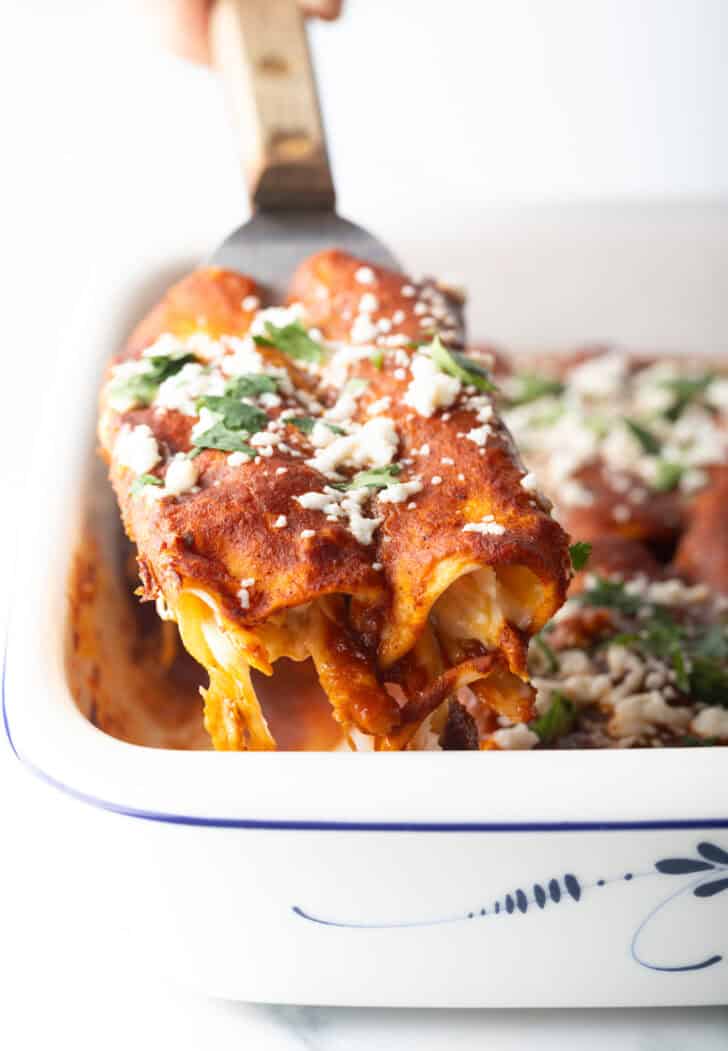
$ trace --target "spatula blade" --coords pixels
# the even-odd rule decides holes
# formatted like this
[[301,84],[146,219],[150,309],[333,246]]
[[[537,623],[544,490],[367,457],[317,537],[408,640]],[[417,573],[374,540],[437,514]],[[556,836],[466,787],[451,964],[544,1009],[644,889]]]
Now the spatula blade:
[[307,257],[321,250],[335,248],[357,256],[369,262],[399,271],[400,265],[386,246],[361,227],[331,212],[297,212],[293,211],[269,212],[259,211],[222,242],[210,258],[208,263],[248,274],[267,290],[273,300],[279,302],[285,299],[289,283],[297,266]]

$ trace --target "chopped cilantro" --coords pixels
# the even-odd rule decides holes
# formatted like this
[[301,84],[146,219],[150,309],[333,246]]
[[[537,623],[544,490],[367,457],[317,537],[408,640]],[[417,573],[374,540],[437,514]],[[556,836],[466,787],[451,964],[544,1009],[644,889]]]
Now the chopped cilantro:
[[244,430],[250,434],[255,433],[267,427],[268,417],[263,410],[230,396],[208,396],[198,398],[197,405],[198,412],[203,407],[222,416],[222,422],[227,429],[238,431]]
[[552,703],[546,712],[529,724],[530,729],[537,734],[543,744],[551,744],[568,733],[573,727],[576,717],[576,707],[570,699],[560,692],[555,692],[552,696]]
[[651,487],[656,490],[662,492],[669,492],[676,488],[679,484],[685,469],[680,465],[675,463],[663,460],[657,460],[655,474],[651,483]]
[[228,381],[225,386],[225,395],[240,399],[244,397],[255,397],[263,393],[275,393],[277,388],[277,382],[274,377],[262,374],[248,374],[238,376]]
[[701,657],[728,661],[728,632],[724,624],[713,624],[705,633],[695,645],[694,652]]
[[699,638],[692,644],[689,677],[690,692],[696,699],[706,703],[728,707],[728,632],[725,624],[714,624]]
[[266,347],[274,347],[294,359],[312,362],[319,362],[323,356],[324,350],[321,345],[310,337],[307,331],[300,322],[296,321],[282,327],[276,326],[269,321],[265,321],[265,327],[266,336],[253,336],[256,345]]
[[658,455],[660,451],[661,447],[659,440],[653,433],[641,424],[634,420],[628,417],[622,417],[625,424],[639,443],[645,453],[652,455]]
[[373,350],[370,356],[370,359],[372,363],[377,370],[381,370],[383,367],[384,358],[384,354],[383,350],[376,348],[378,349]]
[[614,608],[626,613],[636,613],[641,604],[640,598],[626,591],[624,583],[606,578],[598,577],[589,587],[576,596],[577,601],[587,606]]
[[334,488],[344,491],[351,489],[366,487],[375,489],[384,488],[395,482],[397,477],[401,472],[401,468],[397,463],[383,467],[374,468],[358,472],[352,479],[346,482],[334,484]]
[[286,422],[307,435],[311,434],[317,421],[312,417],[289,417]]
[[483,392],[491,392],[496,389],[490,378],[488,371],[481,365],[461,353],[448,350],[442,343],[438,335],[435,335],[429,345],[429,349],[433,360],[440,370],[453,376],[466,385],[471,385]]
[[554,651],[551,647],[545,640],[541,634],[537,634],[532,638],[533,643],[540,652],[546,661],[547,665],[547,671],[551,674],[558,672],[560,666],[559,661]]
[[533,374],[522,373],[517,375],[513,378],[519,383],[519,389],[517,393],[509,398],[509,405],[513,407],[527,404],[547,396],[560,396],[565,390],[564,384],[555,379],[543,378]]
[[718,742],[718,737],[711,737],[701,738],[691,735],[685,735],[674,743],[681,747],[708,747],[715,746]]
[[697,655],[692,658],[688,678],[690,692],[694,699],[709,704],[728,708],[728,666],[717,657],[708,657]]
[[687,669],[686,636],[684,628],[675,621],[668,611],[661,607],[654,607],[650,618],[645,621],[638,633],[636,644],[641,650],[672,664],[676,677],[676,682],[680,689],[687,690],[689,686]]
[[136,477],[131,486],[131,495],[138,495],[142,490],[148,486],[154,486],[161,487],[163,484],[162,480],[150,474],[143,474]]
[[674,399],[671,405],[663,414],[665,418],[672,422],[677,421],[691,401],[703,394],[716,376],[712,373],[707,373],[694,379],[686,378],[676,378],[663,381],[662,386],[671,391],[674,395]]
[[572,568],[577,572],[582,570],[586,565],[592,552],[592,545],[587,542],[577,542],[569,546],[569,552]]
[[295,427],[302,432],[307,435],[311,434],[317,422],[320,422],[326,426],[334,433],[338,435],[343,435],[346,433],[344,429],[335,424],[329,422],[325,420],[318,420],[312,417],[299,416],[301,417],[289,417],[286,422]]
[[182,369],[184,365],[196,360],[194,354],[187,352],[177,352],[167,355],[156,355],[140,359],[140,363],[145,365],[144,371],[124,378],[119,378],[111,384],[109,391],[111,398],[118,401],[125,401],[132,405],[148,406],[153,401],[162,382]]
[[217,422],[210,428],[193,440],[194,449],[190,454],[191,458],[196,456],[204,449],[213,449],[231,452],[239,451],[252,458],[257,455],[256,450],[244,441],[239,431],[232,430],[226,427],[223,422]]

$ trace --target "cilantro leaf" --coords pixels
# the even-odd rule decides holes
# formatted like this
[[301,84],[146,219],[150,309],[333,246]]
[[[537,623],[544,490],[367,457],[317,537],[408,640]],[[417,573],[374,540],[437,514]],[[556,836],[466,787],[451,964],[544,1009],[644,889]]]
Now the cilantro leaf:
[[381,371],[383,367],[384,357],[384,351],[378,348],[371,353],[370,358],[372,363],[376,369]]
[[243,430],[251,434],[258,432],[267,426],[268,416],[263,410],[230,396],[213,396],[207,395],[198,399],[196,407],[198,411],[203,407],[222,416],[222,422],[227,429],[238,431]]
[[728,707],[728,634],[725,624],[714,624],[699,638],[692,644],[689,678],[690,691],[695,698],[706,703]]
[[661,448],[660,440],[649,430],[641,424],[634,420],[625,416],[622,420],[639,443],[645,453],[652,455],[658,455]]
[[716,624],[711,626],[695,644],[694,653],[699,656],[709,658],[728,661],[728,632],[725,625]]
[[565,385],[556,379],[542,378],[533,374],[522,373],[514,377],[520,388],[516,394],[511,396],[508,400],[511,407],[528,404],[545,396],[560,396],[565,390]]
[[154,355],[144,359],[150,362],[149,377],[158,384],[180,371],[185,364],[196,362],[195,354],[188,352],[175,352],[167,355]]
[[223,422],[217,422],[209,429],[194,439],[191,457],[197,456],[204,449],[213,449],[231,452],[240,451],[252,459],[257,455],[256,450],[246,443],[242,438],[239,432],[227,428]]
[[651,483],[651,488],[657,491],[664,492],[669,492],[676,488],[679,484],[685,469],[680,465],[675,463],[663,460],[657,461],[655,473]]
[[277,382],[274,377],[263,374],[244,374],[236,377],[228,381],[225,386],[225,395],[240,399],[244,397],[255,397],[263,393],[275,393],[277,389]]
[[718,742],[718,737],[711,737],[701,738],[691,735],[685,735],[674,743],[681,747],[708,747],[715,746]]
[[294,359],[312,362],[319,362],[323,357],[324,349],[319,343],[312,339],[300,321],[296,321],[282,327],[276,326],[269,321],[265,321],[265,327],[266,336],[253,336],[256,345],[266,347],[274,347]]
[[376,489],[384,488],[395,482],[397,477],[401,472],[401,467],[397,464],[392,464],[387,466],[374,468],[358,472],[351,480],[341,483],[335,483],[333,487],[343,491],[356,488],[366,487]]
[[689,690],[693,698],[705,703],[728,708],[728,667],[718,658],[697,655],[692,659],[688,679]]
[[448,350],[442,343],[437,333],[429,345],[431,357],[440,370],[460,380],[463,384],[475,386],[479,390],[483,392],[491,392],[497,389],[491,381],[488,371],[481,365],[461,353]]
[[298,417],[289,417],[286,422],[299,430],[303,433],[307,435],[311,434],[317,421],[312,417],[307,417],[302,416]]
[[311,435],[316,423],[320,422],[326,426],[334,433],[338,435],[345,435],[345,430],[337,425],[322,419],[316,419],[312,417],[302,416],[298,417],[290,417],[285,421],[307,435]]
[[591,554],[592,548],[591,543],[585,542],[577,542],[569,546],[569,552],[572,568],[577,572],[583,569],[586,565]]
[[641,604],[640,598],[626,591],[624,583],[597,576],[595,581],[586,589],[576,596],[576,600],[585,605],[599,607],[614,608],[626,613],[636,613]]
[[691,401],[705,393],[710,384],[715,378],[715,374],[707,373],[694,379],[684,378],[679,378],[664,380],[662,386],[674,393],[674,399],[670,407],[663,413],[664,417],[672,422],[677,421]]
[[185,364],[196,361],[194,354],[186,352],[177,352],[169,355],[159,355],[140,359],[140,364],[145,365],[144,370],[130,376],[113,381],[109,389],[110,398],[118,403],[126,402],[131,405],[149,406],[155,398],[159,387],[164,380],[180,371]]
[[576,717],[576,707],[570,699],[560,692],[554,692],[552,696],[552,703],[546,712],[529,724],[530,729],[537,734],[543,744],[552,744],[559,738],[570,732],[574,725]]
[[159,487],[163,486],[162,480],[153,475],[144,473],[135,478],[131,486],[131,495],[138,495],[141,491],[148,486],[155,486]]
[[637,646],[645,652],[671,663],[676,674],[676,682],[680,689],[687,690],[689,686],[687,664],[686,646],[687,642],[685,630],[674,619],[667,610],[660,607],[654,607],[650,618],[644,622],[642,629],[638,633]]
[[533,636],[532,642],[541,653],[546,661],[548,673],[554,674],[559,671],[560,663],[554,651],[540,633]]

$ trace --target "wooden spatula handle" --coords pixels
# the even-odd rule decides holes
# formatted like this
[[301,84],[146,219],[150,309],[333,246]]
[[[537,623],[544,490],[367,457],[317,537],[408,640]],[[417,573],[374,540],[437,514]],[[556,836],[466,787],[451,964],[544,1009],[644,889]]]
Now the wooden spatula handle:
[[269,210],[334,210],[335,196],[312,65],[302,16],[295,0],[217,0],[212,10],[210,30],[213,59],[225,80],[233,112],[249,162],[247,174],[251,201],[255,208]]

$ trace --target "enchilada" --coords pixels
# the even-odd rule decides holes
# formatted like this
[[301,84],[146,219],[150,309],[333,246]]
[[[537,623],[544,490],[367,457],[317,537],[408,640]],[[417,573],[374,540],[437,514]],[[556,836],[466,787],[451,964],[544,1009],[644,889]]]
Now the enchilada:
[[570,574],[566,537],[519,461],[510,437],[495,409],[487,362],[463,354],[459,300],[433,282],[416,282],[332,250],[305,261],[294,276],[287,305],[265,307],[261,291],[249,277],[217,269],[198,270],[175,286],[133,333],[124,351],[112,363],[102,392],[99,435],[128,534],[137,546],[142,598],[156,601],[160,616],[176,621],[184,646],[206,668],[205,723],[216,748],[272,749],[276,744],[250,678],[252,668],[268,676],[277,660],[312,660],[336,718],[354,746],[399,749],[411,746],[419,728],[439,710],[444,729],[449,697],[468,684],[484,710],[527,721],[534,711],[526,657],[529,640],[563,603]]

